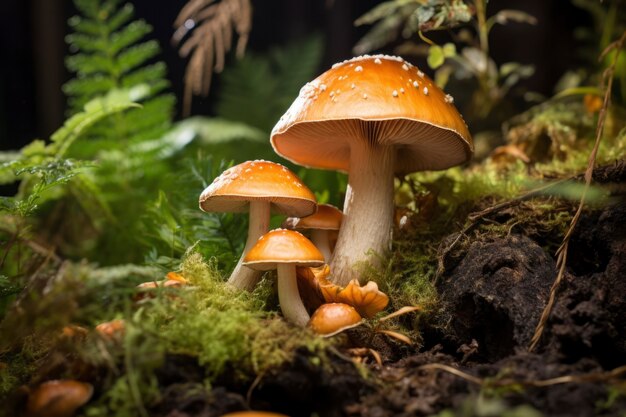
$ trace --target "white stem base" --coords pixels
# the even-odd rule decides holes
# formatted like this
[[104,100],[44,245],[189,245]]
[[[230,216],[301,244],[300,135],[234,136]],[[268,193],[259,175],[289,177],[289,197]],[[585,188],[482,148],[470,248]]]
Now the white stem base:
[[349,184],[344,205],[344,216],[333,256],[330,265],[333,283],[344,286],[354,279],[359,279],[359,267],[368,262],[376,267],[380,266],[377,256],[383,256],[390,248],[393,223],[394,195],[393,179],[395,156],[395,149],[391,146],[364,145],[351,147],[349,179]]
[[310,317],[301,299],[298,289],[295,265],[289,264],[278,264],[277,268],[278,274],[278,296],[281,309],[285,319],[301,327],[305,327],[310,319]]
[[268,232],[269,228],[270,212],[270,202],[252,201],[249,208],[249,221],[248,236],[244,250],[237,264],[228,280],[228,284],[240,289],[251,291],[257,284],[262,274],[262,271],[257,271],[242,265],[244,258],[252,247],[253,247],[261,236]]

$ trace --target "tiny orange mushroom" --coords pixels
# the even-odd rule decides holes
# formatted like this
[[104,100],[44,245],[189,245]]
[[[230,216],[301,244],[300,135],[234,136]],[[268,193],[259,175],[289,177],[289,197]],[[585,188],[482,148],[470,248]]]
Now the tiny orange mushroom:
[[359,326],[362,322],[362,318],[355,308],[347,304],[341,303],[328,303],[321,306],[316,310],[309,321],[308,325],[314,332],[327,337],[335,335],[345,330]]
[[72,417],[77,409],[89,401],[93,393],[93,387],[91,384],[73,380],[52,380],[43,383],[30,392],[26,407],[26,415],[29,417]]

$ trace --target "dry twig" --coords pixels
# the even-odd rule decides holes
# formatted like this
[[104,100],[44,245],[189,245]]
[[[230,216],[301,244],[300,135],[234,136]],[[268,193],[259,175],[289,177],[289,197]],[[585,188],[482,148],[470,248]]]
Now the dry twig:
[[626,41],[626,30],[619,39],[611,44],[601,53],[600,59],[603,59],[610,51],[615,51],[611,64],[604,72],[603,77],[605,88],[603,103],[599,116],[597,125],[595,142],[589,158],[588,166],[585,172],[585,185],[578,208],[572,220],[569,228],[560,247],[556,252],[558,273],[556,278],[551,288],[548,302],[542,313],[539,323],[531,340],[529,351],[533,351],[539,342],[543,333],[546,324],[555,302],[556,294],[564,276],[570,239],[582,213],[585,201],[586,195],[590,187],[598,150],[603,132],[610,100],[615,70],[618,57]]
[[626,373],[626,365],[618,367],[606,372],[594,372],[582,374],[568,375],[541,380],[526,380],[504,379],[494,379],[480,378],[460,370],[452,366],[436,363],[420,366],[419,369],[426,370],[439,370],[447,372],[480,386],[488,385],[492,387],[513,386],[513,385],[531,387],[544,387],[568,383],[601,382],[612,380]]
[[[175,45],[180,45],[179,54],[185,58],[191,55],[185,73],[185,84],[183,110],[183,115],[190,115],[192,95],[208,95],[213,71],[217,73],[221,72],[224,66],[225,54],[230,51],[232,45],[233,31],[237,33],[236,53],[238,57],[243,56],[251,28],[252,16],[252,8],[250,0],[222,0],[217,3],[212,0],[189,0],[180,12],[174,24],[176,28],[172,41]],[[193,33],[183,42],[189,32]]]

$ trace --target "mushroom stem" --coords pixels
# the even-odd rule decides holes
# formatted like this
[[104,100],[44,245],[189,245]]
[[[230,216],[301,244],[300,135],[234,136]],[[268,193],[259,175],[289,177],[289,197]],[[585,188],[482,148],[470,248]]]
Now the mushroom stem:
[[228,284],[240,289],[251,291],[256,285],[262,273],[261,271],[257,271],[242,265],[243,259],[249,251],[256,243],[261,236],[268,232],[269,228],[270,214],[270,203],[265,201],[251,201],[249,209],[249,224],[247,241],[243,252],[236,266],[228,279]]
[[277,264],[278,280],[278,296],[281,309],[285,318],[289,321],[301,327],[307,326],[310,317],[301,299],[298,289],[295,264]]
[[329,239],[328,230],[314,229],[311,232],[311,240],[323,255],[326,262],[329,262],[331,258],[332,252],[330,248],[330,244]]
[[344,217],[330,266],[333,282],[344,287],[353,279],[359,279],[359,272],[354,268],[364,261],[380,266],[375,255],[381,255],[390,249],[393,220],[393,182],[395,155],[395,150],[393,146],[365,144],[360,143],[351,146],[350,157],[349,186],[344,205]]

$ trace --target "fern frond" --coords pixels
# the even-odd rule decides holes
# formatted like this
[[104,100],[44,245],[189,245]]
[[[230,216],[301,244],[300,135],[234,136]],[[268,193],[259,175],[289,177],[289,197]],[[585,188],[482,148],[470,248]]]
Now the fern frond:
[[134,7],[129,4],[120,5],[121,0],[75,0],[76,7],[82,15],[71,18],[69,23],[74,32],[66,37],[71,50],[77,52],[66,59],[67,68],[76,74],[76,78],[65,84],[64,88],[72,113],[93,98],[115,88],[133,88],[139,85],[148,85],[148,92],[142,101],[142,108],[126,113],[92,129],[89,136],[100,139],[116,138],[122,148],[125,142],[134,141],[139,137],[151,139],[160,136],[170,128],[175,101],[172,94],[165,93],[170,83],[165,79],[166,69],[162,62],[150,62],[159,54],[160,48],[155,40],[142,40],[152,32],[152,27],[143,20],[134,20]]
[[219,116],[226,119],[244,122],[250,125],[268,132],[297,96],[300,88],[313,77],[318,68],[321,59],[322,47],[322,38],[318,36],[313,36],[292,43],[283,48],[271,50],[269,54],[265,56],[254,55],[250,54],[238,61],[223,74],[221,80],[217,110]]
[[22,216],[30,215],[36,208],[39,202],[47,191],[59,185],[66,184],[78,174],[79,170],[88,164],[83,161],[77,161],[65,158],[66,153],[70,146],[88,130],[90,126],[107,117],[138,105],[133,102],[133,98],[141,98],[141,91],[133,91],[119,91],[115,90],[103,97],[95,99],[86,104],[83,111],[69,118],[62,127],[52,134],[50,143],[46,145],[44,141],[36,140],[24,147],[16,159],[0,166],[0,172],[4,172],[8,169],[13,171],[14,178],[22,177],[18,195],[10,199],[4,199],[3,209]]

